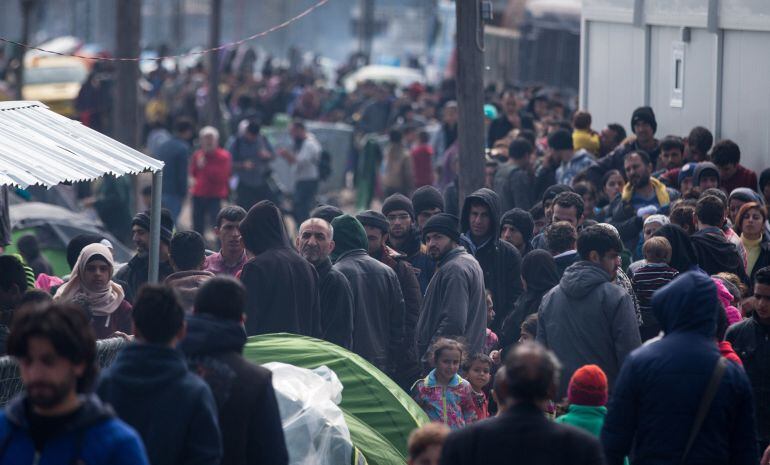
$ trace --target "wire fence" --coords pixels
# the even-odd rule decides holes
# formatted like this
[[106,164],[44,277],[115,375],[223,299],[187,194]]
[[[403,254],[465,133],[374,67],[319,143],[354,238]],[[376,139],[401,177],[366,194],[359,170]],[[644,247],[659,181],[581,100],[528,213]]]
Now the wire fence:
[[[12,398],[23,390],[23,387],[16,360],[8,356],[0,357],[0,406],[7,404]],[[111,365],[119,351],[129,343],[127,340],[120,338],[111,338],[97,341],[97,362],[100,368],[103,369]]]

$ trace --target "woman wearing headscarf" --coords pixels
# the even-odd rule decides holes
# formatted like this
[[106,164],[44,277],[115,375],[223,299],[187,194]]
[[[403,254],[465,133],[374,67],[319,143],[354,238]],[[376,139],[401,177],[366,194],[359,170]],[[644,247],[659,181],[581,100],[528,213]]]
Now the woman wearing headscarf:
[[689,271],[698,270],[702,271],[698,265],[696,253],[689,236],[680,226],[673,224],[669,224],[663,226],[654,233],[653,236],[665,237],[670,243],[672,250],[672,256],[669,265],[682,273]]
[[98,339],[108,338],[118,331],[130,335],[132,326],[131,311],[131,305],[125,300],[123,287],[111,280],[114,274],[114,263],[112,254],[108,247],[100,243],[88,244],[82,249],[68,281],[59,288],[54,297],[54,301],[68,301],[80,305],[90,317],[91,324]]
[[538,311],[543,296],[559,283],[559,273],[555,261],[549,252],[541,249],[534,249],[522,259],[521,276],[525,291],[517,300],[513,310],[503,323],[500,338],[501,347],[506,348],[517,342],[520,336],[521,325],[528,316]]

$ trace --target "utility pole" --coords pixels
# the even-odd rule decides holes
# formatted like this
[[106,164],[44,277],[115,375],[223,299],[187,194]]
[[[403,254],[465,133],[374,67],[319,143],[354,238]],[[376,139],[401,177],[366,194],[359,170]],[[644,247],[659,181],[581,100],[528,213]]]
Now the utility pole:
[[184,4],[184,0],[173,0],[171,16],[171,27],[173,44],[170,48],[171,52],[175,54],[181,51],[184,38],[184,20],[183,22],[185,8]]
[[483,69],[484,65],[483,48],[483,25],[480,6],[478,0],[456,0],[456,6],[457,98],[459,118],[458,123],[459,155],[459,198],[461,209],[465,196],[484,186],[485,139],[483,117]]
[[[209,78],[207,99],[208,111],[208,123],[221,131],[222,127],[222,117],[220,105],[219,88],[220,77],[219,60],[219,53],[215,51],[209,54]],[[222,0],[211,0],[209,43],[209,48],[214,48],[220,45],[221,18]]]
[[371,58],[372,44],[372,36],[373,38],[375,24],[374,23],[374,0],[360,0],[360,15],[358,27],[359,52],[365,57],[366,63],[369,63]]
[[[116,139],[130,147],[137,148],[139,144],[140,115],[138,97],[138,84],[140,76],[139,65],[137,61],[115,61],[115,102],[113,120],[113,128]],[[117,0],[115,21],[116,53],[116,57],[138,57],[140,53],[141,21],[141,0]]]
[[[30,27],[32,14],[37,5],[37,0],[20,0],[22,16],[22,32],[21,43],[25,44],[29,44],[30,40]],[[18,53],[19,65],[16,70],[16,100],[23,100],[22,91],[24,76],[24,57],[27,50],[23,47],[18,47]]]

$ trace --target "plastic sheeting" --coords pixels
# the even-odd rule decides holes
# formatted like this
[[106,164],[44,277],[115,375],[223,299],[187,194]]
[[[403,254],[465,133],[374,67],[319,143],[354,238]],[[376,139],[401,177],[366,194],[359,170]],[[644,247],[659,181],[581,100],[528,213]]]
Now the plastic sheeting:
[[303,336],[281,333],[250,337],[244,349],[243,355],[247,360],[262,364],[278,361],[310,369],[327,366],[335,372],[344,387],[340,407],[345,415],[353,443],[363,454],[370,465],[387,465],[404,464],[406,460],[406,444],[409,433],[414,429],[428,422],[428,417],[416,403],[388,377],[361,357],[329,342]]
[[324,365],[312,370],[278,362],[273,362],[263,365],[273,373],[272,380],[281,416],[287,448],[291,465],[340,464],[352,463],[353,445],[343,412],[339,407],[343,387],[335,373]]

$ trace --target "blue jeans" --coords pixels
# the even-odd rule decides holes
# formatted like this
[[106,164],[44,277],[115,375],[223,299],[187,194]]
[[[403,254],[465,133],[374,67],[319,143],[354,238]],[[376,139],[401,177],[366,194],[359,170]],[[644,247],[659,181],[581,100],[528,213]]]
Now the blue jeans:
[[315,206],[316,194],[317,194],[319,181],[317,180],[302,180],[296,182],[293,197],[293,216],[298,226],[307,219],[311,210]]
[[216,217],[221,206],[221,199],[217,198],[199,197],[192,197],[193,217],[193,229],[201,234],[205,236],[205,231],[209,228],[216,226]]
[[184,197],[176,194],[162,194],[162,206],[170,211],[175,223],[176,223],[181,212]]

